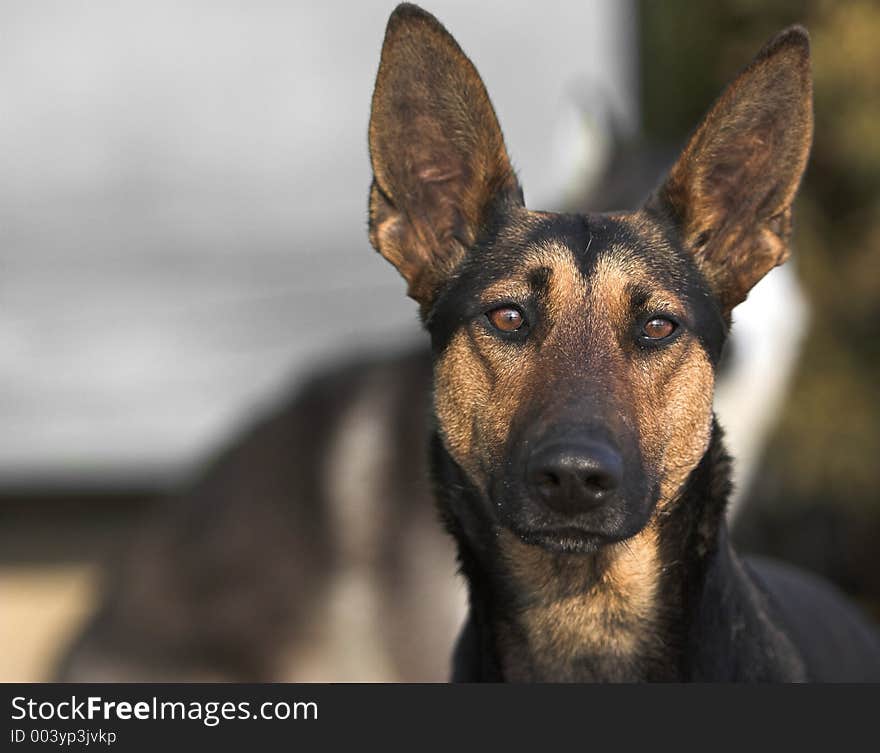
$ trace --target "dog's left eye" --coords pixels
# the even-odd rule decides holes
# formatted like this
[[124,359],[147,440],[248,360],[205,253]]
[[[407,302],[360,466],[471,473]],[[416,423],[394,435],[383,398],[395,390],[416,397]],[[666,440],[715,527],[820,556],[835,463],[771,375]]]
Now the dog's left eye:
[[664,340],[672,335],[678,327],[677,323],[668,318],[660,316],[656,316],[651,318],[642,325],[641,332],[641,336],[646,339],[654,342]]
[[489,321],[494,328],[502,332],[511,333],[519,331],[525,325],[525,318],[523,312],[513,306],[502,306],[488,312],[486,315]]

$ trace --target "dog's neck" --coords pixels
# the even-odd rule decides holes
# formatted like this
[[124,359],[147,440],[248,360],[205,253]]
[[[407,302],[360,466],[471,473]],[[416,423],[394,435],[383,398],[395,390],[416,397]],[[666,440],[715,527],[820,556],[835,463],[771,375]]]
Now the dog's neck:
[[[455,679],[523,681],[621,681],[711,679],[799,679],[796,657],[781,667],[773,665],[773,654],[790,655],[792,650],[768,619],[765,603],[729,546],[724,518],[729,486],[729,463],[717,426],[707,453],[690,476],[677,500],[654,518],[642,532],[628,541],[605,547],[594,554],[555,554],[526,544],[504,529],[490,528],[475,513],[478,494],[435,437],[434,466],[440,508],[458,544],[461,564],[470,589],[470,617],[457,648]],[[737,642],[733,624],[768,633],[765,641]],[[767,646],[767,656],[754,646]]]
[[504,530],[498,540],[504,586],[508,593],[505,605],[491,617],[503,677],[509,681],[636,680],[665,668],[654,665],[664,658],[660,636],[664,631],[660,607],[665,595],[661,593],[662,569],[657,532],[652,526],[623,545],[610,546],[595,554],[553,554],[523,543]]

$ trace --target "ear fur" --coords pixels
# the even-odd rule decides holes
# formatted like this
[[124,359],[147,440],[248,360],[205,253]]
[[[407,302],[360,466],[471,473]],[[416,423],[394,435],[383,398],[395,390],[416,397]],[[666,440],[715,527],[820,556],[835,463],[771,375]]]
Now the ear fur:
[[652,202],[671,215],[686,248],[691,250],[726,313],[746,298],[749,291],[769,270],[788,259],[792,204],[807,163],[812,137],[812,91],[808,34],[801,26],[791,26],[772,39],[720,97],[688,141],[686,147]]
[[508,158],[496,116],[479,74],[452,37],[434,17],[414,5],[402,4],[395,9],[388,22],[372,103],[369,138],[373,177],[370,195],[370,242],[407,279],[409,295],[421,303],[423,313],[478,235],[491,210],[502,202],[522,202],[522,195]]

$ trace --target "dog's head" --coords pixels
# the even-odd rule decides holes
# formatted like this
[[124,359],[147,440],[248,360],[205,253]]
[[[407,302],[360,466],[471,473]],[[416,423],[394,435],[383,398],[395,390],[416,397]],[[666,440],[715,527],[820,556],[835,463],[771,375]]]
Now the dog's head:
[[812,127],[808,39],[802,28],[788,29],[772,40],[724,93],[694,133],[658,191],[638,211],[599,215],[562,215],[527,210],[491,102],[473,65],[436,19],[412,5],[394,11],[388,25],[373,100],[369,137],[374,177],[370,197],[370,241],[402,274],[431,334],[435,357],[434,401],[437,424],[445,448],[480,493],[481,514],[527,541],[557,551],[587,551],[637,534],[658,510],[671,504],[704,453],[711,436],[714,373],[724,342],[732,309],[769,270],[787,259],[792,202],[808,158]]

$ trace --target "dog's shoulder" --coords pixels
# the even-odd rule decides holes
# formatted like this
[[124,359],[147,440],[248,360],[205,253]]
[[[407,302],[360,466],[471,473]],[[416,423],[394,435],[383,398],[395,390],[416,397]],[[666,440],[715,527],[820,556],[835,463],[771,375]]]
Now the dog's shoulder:
[[757,586],[764,593],[776,619],[802,656],[809,680],[841,682],[880,681],[880,633],[832,584],[818,577],[787,564],[761,557],[752,556],[744,559],[746,568]]

